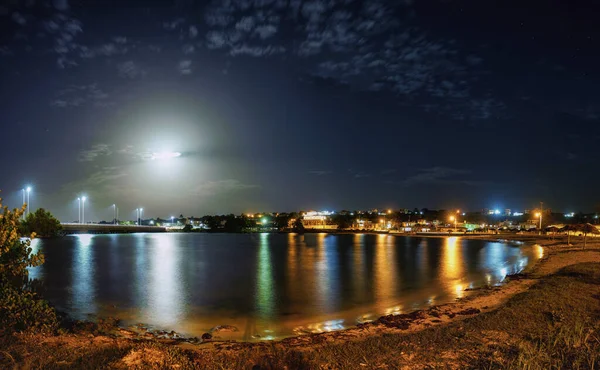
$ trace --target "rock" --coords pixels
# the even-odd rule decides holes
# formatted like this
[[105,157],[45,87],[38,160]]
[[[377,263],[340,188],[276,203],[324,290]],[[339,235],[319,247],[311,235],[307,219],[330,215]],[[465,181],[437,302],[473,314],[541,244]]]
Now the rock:
[[238,330],[238,328],[234,326],[230,325],[220,325],[211,329],[211,332],[237,332]]
[[479,309],[475,308],[467,308],[467,309],[457,312],[458,315],[472,315],[477,314],[481,312]]
[[212,334],[211,334],[207,332],[208,333],[203,333],[201,337],[202,340],[211,340],[212,338]]

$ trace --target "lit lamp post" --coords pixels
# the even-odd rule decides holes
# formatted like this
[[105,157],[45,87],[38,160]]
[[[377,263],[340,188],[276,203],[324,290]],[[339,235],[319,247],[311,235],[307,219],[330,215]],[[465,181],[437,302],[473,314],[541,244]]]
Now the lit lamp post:
[[87,198],[84,196],[82,197],[81,198],[81,223],[85,223],[85,219],[84,215],[85,209],[85,202]]
[[173,226],[174,218],[174,216],[171,216],[171,226]]
[[26,192],[27,190],[27,215],[29,215],[30,211],[30,198],[29,196],[31,191],[31,187],[27,187]]
[[454,222],[454,230],[456,233],[456,229],[457,225],[456,227],[457,218],[454,216],[450,216],[449,220],[452,222]]
[[539,235],[541,235],[542,227],[542,219],[543,217],[541,212],[537,212],[539,213],[536,213],[536,217],[539,217]]
[[143,217],[143,208],[140,208],[140,225],[142,225]]
[[[25,192],[25,188],[22,189],[23,200],[22,205],[25,205],[26,203]],[[23,219],[25,219],[25,214],[26,216],[25,211],[22,216]]]
[[77,198],[78,204],[78,223],[81,224],[81,198],[79,197]]
[[111,205],[113,206],[114,216],[113,224],[116,224],[117,222],[117,211],[116,204]]

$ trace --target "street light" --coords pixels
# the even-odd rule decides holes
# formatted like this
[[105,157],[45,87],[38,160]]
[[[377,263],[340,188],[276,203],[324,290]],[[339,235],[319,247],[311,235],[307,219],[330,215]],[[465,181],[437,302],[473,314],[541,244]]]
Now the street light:
[[[25,188],[22,189],[23,200],[22,205],[25,205],[26,203],[25,192]],[[25,219],[25,211],[22,216],[23,219]]]
[[143,218],[143,208],[140,208],[140,225],[142,224]]
[[540,231],[539,232],[541,236],[542,222],[542,217],[543,217],[541,212],[537,212],[539,213],[536,213],[536,217],[539,217],[539,227]]
[[117,211],[116,204],[111,205],[113,206],[114,215],[113,224],[116,224],[117,222]]
[[78,204],[78,223],[81,224],[81,198],[79,197],[77,198]]
[[81,223],[85,224],[85,216],[84,218],[85,206],[86,196],[83,196],[81,199]]
[[169,217],[171,218],[171,226],[173,226],[174,218],[174,216]]
[[450,216],[449,220],[452,222],[454,222],[454,226],[455,232],[457,227],[456,225],[457,221],[457,217],[453,216]]
[[29,215],[30,211],[30,200],[29,196],[31,191],[31,187],[27,187],[26,189],[27,193],[27,215]]

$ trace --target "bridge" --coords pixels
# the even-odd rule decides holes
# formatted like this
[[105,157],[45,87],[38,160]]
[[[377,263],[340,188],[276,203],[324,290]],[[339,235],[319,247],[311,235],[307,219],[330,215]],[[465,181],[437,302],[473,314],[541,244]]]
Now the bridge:
[[166,232],[168,228],[159,226],[131,225],[99,224],[61,223],[63,229],[62,233],[66,235],[75,234],[105,234],[128,233],[137,233],[160,232]]

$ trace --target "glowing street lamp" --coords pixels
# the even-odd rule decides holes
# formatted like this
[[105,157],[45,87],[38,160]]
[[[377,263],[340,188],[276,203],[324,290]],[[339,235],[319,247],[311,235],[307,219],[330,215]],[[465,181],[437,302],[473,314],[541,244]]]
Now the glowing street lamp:
[[114,204],[112,205],[114,213],[114,217],[113,224],[116,224],[117,222],[118,217],[117,214],[117,209],[116,204]]
[[140,208],[140,225],[142,224],[143,216],[143,208]]
[[81,198],[79,197],[77,198],[78,204],[78,223],[81,224]]
[[27,215],[29,215],[30,211],[30,198],[29,196],[31,191],[31,187],[27,187],[26,189],[27,193]]
[[543,217],[541,212],[539,212],[535,214],[539,219],[539,223],[540,235],[541,233],[542,223],[542,219]]
[[81,199],[81,223],[85,223],[85,219],[84,215],[85,211],[85,206],[86,196],[83,196]]
[[449,219],[452,222],[454,222],[454,228],[456,232],[457,226],[457,217],[453,216],[450,216]]
[[[23,200],[22,205],[25,205],[26,203],[25,192],[25,188],[22,189]],[[25,219],[25,214],[26,216],[25,211],[22,216],[23,219]]]
[[169,217],[171,218],[171,226],[173,226],[174,218],[174,216]]

